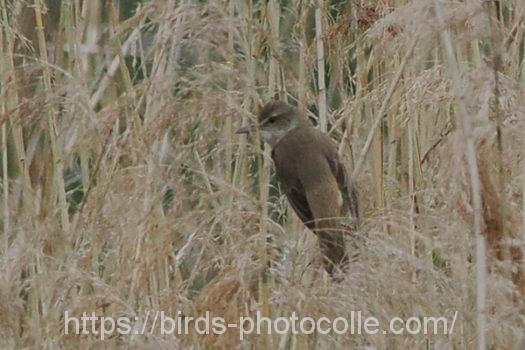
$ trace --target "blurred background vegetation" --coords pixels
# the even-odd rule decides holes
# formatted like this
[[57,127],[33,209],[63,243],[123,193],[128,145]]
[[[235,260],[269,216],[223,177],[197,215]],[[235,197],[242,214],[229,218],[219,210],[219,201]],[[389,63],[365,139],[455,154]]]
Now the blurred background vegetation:
[[[483,1],[479,0],[198,1],[125,0],[0,0],[0,96],[1,146],[0,345],[1,349],[116,348],[282,348],[469,349],[473,348],[522,349],[525,345],[525,280],[523,254],[525,238],[524,88],[525,44],[525,5],[522,0]],[[269,152],[257,138],[239,137],[232,132],[255,117],[259,106],[277,93],[308,116],[315,125],[331,134],[350,172],[356,169],[363,219],[351,247],[360,251],[344,282],[335,285],[323,273],[314,236],[303,227],[289,208],[273,176]],[[95,336],[64,335],[64,310],[76,315],[93,311],[100,315],[144,318],[149,309],[195,317],[209,311],[232,322],[259,310],[269,316],[349,317],[351,310],[362,310],[386,323],[394,317],[459,315],[454,334],[449,336],[417,335],[254,335],[241,342],[233,329],[222,336],[161,335],[157,332],[143,336],[115,335],[103,342]]]

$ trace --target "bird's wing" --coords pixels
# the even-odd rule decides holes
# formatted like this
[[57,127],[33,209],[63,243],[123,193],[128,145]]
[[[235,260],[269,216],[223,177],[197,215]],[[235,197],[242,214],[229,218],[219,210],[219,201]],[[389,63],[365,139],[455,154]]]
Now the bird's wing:
[[300,188],[293,187],[285,189],[285,193],[292,207],[298,216],[301,220],[309,229],[313,230],[315,226],[314,219],[311,211],[303,188],[299,183]]
[[343,199],[345,208],[349,211],[353,219],[359,219],[359,212],[357,192],[355,188],[349,181],[347,173],[345,167],[340,160],[336,152],[330,152],[326,156],[332,173],[336,179],[338,187],[341,192]]
[[313,229],[315,225],[313,221],[313,217],[305,194],[304,189],[296,172],[294,171],[290,171],[290,161],[282,151],[282,149],[274,149],[272,152],[272,158],[275,164],[277,178],[281,184],[285,194],[293,209],[301,220],[309,229]]
[[314,232],[318,237],[322,252],[325,257],[325,268],[332,275],[335,266],[343,267],[348,259],[346,252],[344,241],[344,229],[341,227],[338,219],[341,215],[344,204],[344,200],[336,179],[331,170],[326,158],[319,156],[315,161],[315,167],[311,167],[311,172],[305,171],[301,173],[301,180],[308,205],[315,220],[315,227]]
[[[316,157],[315,161],[306,162],[300,175],[300,181],[304,189],[305,197],[312,215],[316,219],[324,218],[329,219],[333,219],[341,216],[342,208],[344,201],[336,179],[330,168],[327,160],[321,157]],[[318,228],[324,226],[323,224],[317,224]]]

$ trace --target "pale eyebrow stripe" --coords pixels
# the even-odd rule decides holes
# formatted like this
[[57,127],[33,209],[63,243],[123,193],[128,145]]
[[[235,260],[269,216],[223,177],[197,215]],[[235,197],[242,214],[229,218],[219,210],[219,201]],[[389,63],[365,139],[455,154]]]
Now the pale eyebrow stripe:
[[280,111],[274,111],[276,112],[272,112],[269,117],[266,118],[261,121],[260,124],[261,125],[265,124],[269,119],[274,118],[278,116],[283,113]]
[[259,123],[262,124],[263,124],[267,122],[271,117],[268,117],[264,119]]

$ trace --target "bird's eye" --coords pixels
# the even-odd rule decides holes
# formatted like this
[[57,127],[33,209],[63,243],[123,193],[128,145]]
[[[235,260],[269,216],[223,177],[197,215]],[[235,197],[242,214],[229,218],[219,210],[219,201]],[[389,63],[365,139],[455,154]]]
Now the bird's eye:
[[268,119],[268,123],[271,124],[275,123],[276,119],[275,117],[271,117]]

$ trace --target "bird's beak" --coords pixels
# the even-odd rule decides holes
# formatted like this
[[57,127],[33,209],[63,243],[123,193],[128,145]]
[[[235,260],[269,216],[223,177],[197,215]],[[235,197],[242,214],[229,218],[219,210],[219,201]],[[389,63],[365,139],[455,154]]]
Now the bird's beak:
[[249,126],[242,127],[235,132],[237,134],[250,134],[254,129],[254,125],[247,125]]

